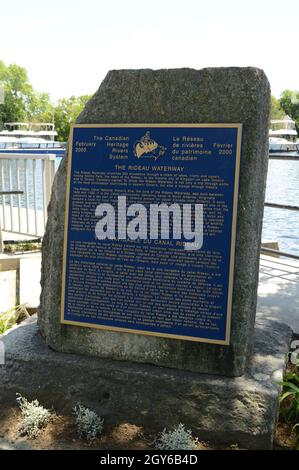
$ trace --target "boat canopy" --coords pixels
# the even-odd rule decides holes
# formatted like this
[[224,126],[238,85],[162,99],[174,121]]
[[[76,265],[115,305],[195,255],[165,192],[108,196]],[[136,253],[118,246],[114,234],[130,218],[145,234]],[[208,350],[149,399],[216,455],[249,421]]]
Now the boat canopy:
[[54,141],[57,134],[55,127],[53,123],[37,123],[15,122],[8,122],[4,124],[4,129],[0,132],[0,136],[5,136],[9,137],[14,136],[20,138],[28,138],[32,137],[43,138],[49,141]]

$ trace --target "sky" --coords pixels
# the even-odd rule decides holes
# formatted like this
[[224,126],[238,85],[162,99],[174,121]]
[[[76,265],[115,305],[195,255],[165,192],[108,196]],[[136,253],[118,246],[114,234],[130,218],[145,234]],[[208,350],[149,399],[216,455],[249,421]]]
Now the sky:
[[298,57],[299,35],[299,0],[278,1],[274,0],[86,0],[16,0],[8,2],[0,0],[0,57],[7,65],[14,62],[25,67],[28,72],[29,80],[38,91],[50,92],[52,99],[94,93],[109,70],[125,68],[166,68],[189,67],[196,68],[226,66],[255,66],[264,69],[269,79],[273,93],[277,98],[285,88],[299,90],[299,62]]

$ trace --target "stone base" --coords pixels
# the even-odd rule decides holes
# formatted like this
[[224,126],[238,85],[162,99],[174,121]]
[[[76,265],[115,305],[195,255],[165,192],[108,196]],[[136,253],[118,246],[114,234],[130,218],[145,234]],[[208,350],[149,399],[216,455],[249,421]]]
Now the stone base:
[[279,385],[285,364],[285,354],[289,348],[292,332],[286,325],[273,321],[258,319],[255,330],[255,351],[243,377],[233,378],[187,372],[154,366],[54,352],[46,346],[38,331],[35,319],[32,318],[0,338],[5,347],[5,365],[0,366],[0,406],[5,406],[15,400],[15,393],[19,392],[31,399],[38,398],[44,405],[53,406],[59,412],[70,412],[73,406],[79,402],[92,408],[105,418],[106,422],[113,424],[124,420],[142,426],[149,431],[156,432],[181,422],[190,427],[199,438],[212,443],[237,443],[242,447],[249,449],[271,449],[278,412]]

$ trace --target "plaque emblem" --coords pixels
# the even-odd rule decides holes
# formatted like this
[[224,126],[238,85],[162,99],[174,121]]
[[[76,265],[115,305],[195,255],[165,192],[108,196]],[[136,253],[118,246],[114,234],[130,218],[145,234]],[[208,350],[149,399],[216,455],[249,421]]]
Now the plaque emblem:
[[134,154],[136,158],[152,158],[156,160],[164,155],[167,149],[163,146],[159,145],[155,140],[150,137],[150,131],[147,131],[139,140],[135,142],[134,147]]

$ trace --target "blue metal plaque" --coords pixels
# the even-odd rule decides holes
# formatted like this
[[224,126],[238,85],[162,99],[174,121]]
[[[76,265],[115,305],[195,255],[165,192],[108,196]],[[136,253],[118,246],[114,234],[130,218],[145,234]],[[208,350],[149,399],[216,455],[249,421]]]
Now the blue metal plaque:
[[73,125],[69,146],[61,314],[61,322],[65,324],[228,345],[230,336],[237,206],[242,124],[99,124],[99,125]]

